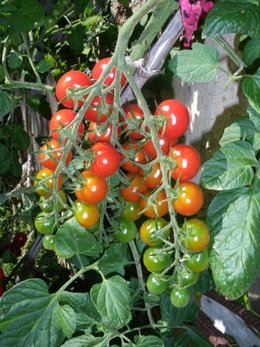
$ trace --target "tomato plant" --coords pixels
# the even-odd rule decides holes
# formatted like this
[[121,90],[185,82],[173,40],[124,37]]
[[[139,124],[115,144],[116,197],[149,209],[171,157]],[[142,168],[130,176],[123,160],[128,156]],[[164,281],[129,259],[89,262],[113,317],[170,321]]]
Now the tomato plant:
[[131,138],[140,139],[144,136],[140,133],[140,129],[142,125],[144,115],[143,111],[138,104],[133,103],[124,107],[124,112],[126,116],[126,122],[128,122],[129,123],[125,126],[128,128],[131,123],[131,129],[129,129],[128,130],[128,134]]
[[123,214],[122,215],[123,218],[127,220],[134,221],[138,220],[141,216],[141,210],[139,206],[138,202],[132,202],[126,201]]
[[204,202],[204,198],[202,190],[196,183],[190,181],[186,182],[180,183],[178,197],[173,201],[173,205],[177,213],[178,213],[184,216],[191,216],[197,213],[202,207]]
[[94,204],[87,204],[78,200],[77,200],[73,203],[74,211],[74,215],[77,220],[79,224],[87,228],[93,227],[94,225],[98,223],[99,217],[99,212],[98,207]]
[[141,197],[139,203],[139,205],[144,215],[150,218],[162,217],[166,215],[168,212],[168,204],[166,199],[166,195],[164,191],[160,191],[154,198],[152,203],[150,203],[147,199],[151,197],[151,192],[152,191],[148,190],[145,193],[145,197]]
[[[176,143],[176,139],[171,139],[161,134],[158,134],[158,138],[160,147],[163,153],[168,154],[170,149],[171,145]],[[143,147],[142,147],[144,151],[151,159],[155,159],[157,156],[157,152],[151,139],[148,139],[143,145]]]
[[170,229],[165,227],[169,224],[168,223],[165,219],[161,218],[158,218],[154,219],[148,219],[142,223],[140,230],[140,236],[144,243],[150,246],[159,246],[163,244],[165,239],[166,240],[167,240],[170,234]]
[[54,248],[54,236],[52,235],[47,235],[49,234],[45,235],[44,234],[43,241],[43,247],[47,250],[53,250]]
[[137,233],[137,228],[134,222],[132,221],[127,220],[123,218],[120,221],[118,228],[115,233],[115,236],[118,241],[124,243],[126,243],[133,240],[136,237]]
[[133,141],[125,142],[123,145],[124,150],[128,152],[131,155],[127,156],[124,154],[121,155],[122,161],[123,161],[122,168],[126,170],[128,172],[137,174],[139,172],[140,168],[141,167],[137,164],[144,164],[146,163],[146,159],[145,154],[143,150],[139,148],[139,146],[136,140],[131,140]]
[[[112,135],[113,131],[113,126],[111,123],[107,124],[102,124],[100,125],[95,122],[90,122],[89,125],[87,132],[88,137],[91,142],[110,142],[111,140]],[[120,127],[118,127],[116,132],[119,137],[120,135]]]
[[35,217],[34,224],[36,229],[39,233],[46,234],[52,234],[54,229],[55,223],[55,217],[45,212],[41,212]]
[[172,305],[178,308],[182,308],[188,305],[188,304],[190,300],[190,293],[188,289],[184,288],[181,288],[175,287],[171,290],[170,297],[170,298]]
[[[55,170],[63,156],[63,149],[61,145],[55,140],[53,139],[48,142],[42,146],[41,145],[39,156],[38,154],[38,159],[43,167],[53,170]],[[68,165],[72,158],[72,153],[70,150],[64,160],[65,164]]]
[[57,206],[56,207],[58,211],[59,212],[63,210],[65,206],[67,199],[65,192],[62,190],[61,189],[55,197],[53,195],[49,197],[40,196],[39,203],[41,210],[47,213],[49,213],[55,210],[55,198],[57,202]]
[[129,185],[127,186],[122,186],[120,189],[120,193],[124,200],[128,202],[135,203],[139,202],[141,195],[147,191],[147,187],[144,182],[143,178],[141,176],[137,175],[128,174],[127,177],[129,180]]
[[148,290],[151,294],[158,295],[162,294],[163,293],[168,289],[168,284],[169,286],[168,280],[162,277],[156,273],[150,273],[146,281],[146,285]]
[[90,103],[90,105],[85,112],[85,118],[92,122],[101,123],[102,123],[107,120],[109,116],[113,111],[113,102],[114,98],[113,94],[109,93],[105,95],[104,100],[99,96],[98,95],[93,98]]
[[171,264],[172,260],[171,256],[169,253],[163,252],[162,248],[156,247],[150,247],[145,250],[145,251],[143,255],[143,262],[148,271],[158,273],[162,272],[165,269]]
[[150,189],[154,189],[160,186],[162,179],[162,174],[161,172],[159,163],[155,163],[152,168],[150,172],[144,177],[144,184]]
[[[24,232],[16,232],[14,238],[12,242],[12,246],[18,248],[20,248],[24,246],[27,240],[27,234]],[[0,278],[1,280],[1,275]]]
[[192,286],[198,282],[199,278],[199,273],[197,272],[193,272],[188,269],[184,267],[182,267],[177,270],[176,281],[177,285],[181,287],[188,287]]
[[184,257],[185,261],[184,263],[187,268],[194,272],[201,272],[208,268],[209,265],[208,250],[206,247],[202,252],[197,253],[189,255],[185,255]]
[[190,219],[186,220],[182,227],[182,236],[181,234],[182,242],[183,246],[188,250],[194,252],[200,252],[209,245],[210,237],[209,231],[207,225],[201,220],[197,219],[193,218],[195,219]]
[[[43,168],[45,169],[42,169],[36,174],[34,184],[36,193],[41,196],[47,197],[51,196],[52,192],[54,188],[55,184],[53,176],[54,172],[52,172],[54,171],[47,168]],[[63,181],[62,176],[58,174],[57,185],[57,190],[60,191]]]
[[[97,61],[92,70],[92,77],[94,80],[98,80],[106,68],[111,58],[112,57],[107,57]],[[116,67],[112,67],[111,71],[108,73],[104,81],[104,85],[106,85],[107,86],[112,84],[115,78],[117,71]],[[124,74],[121,74],[121,78],[120,80],[121,86],[124,86],[126,82],[126,78]]]

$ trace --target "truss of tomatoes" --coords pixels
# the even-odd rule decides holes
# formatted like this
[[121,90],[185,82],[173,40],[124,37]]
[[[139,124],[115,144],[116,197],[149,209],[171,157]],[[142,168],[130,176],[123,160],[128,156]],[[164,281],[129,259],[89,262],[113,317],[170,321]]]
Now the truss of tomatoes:
[[[210,236],[206,224],[194,216],[202,208],[204,200],[201,188],[191,180],[200,170],[201,160],[198,151],[192,146],[178,142],[188,129],[190,121],[189,110],[180,100],[170,99],[161,101],[152,115],[157,133],[157,142],[162,153],[172,159],[175,164],[170,174],[176,197],[171,203],[177,214],[187,218],[180,230],[177,242],[183,255],[182,262],[173,268],[173,253],[165,250],[169,244],[173,242],[173,234],[167,219],[169,203],[164,190],[159,188],[162,184],[162,175],[157,151],[151,138],[142,108],[136,103],[131,103],[123,107],[116,127],[109,119],[115,110],[113,102],[114,98],[113,93],[93,96],[86,109],[84,102],[92,85],[101,79],[105,87],[112,85],[118,73],[122,89],[126,83],[125,75],[114,68],[107,72],[110,58],[104,58],[96,63],[90,76],[80,71],[68,71],[56,83],[56,96],[61,106],[59,110],[53,114],[49,124],[50,138],[40,149],[38,158],[43,168],[35,175],[35,192],[40,196],[39,205],[41,211],[35,218],[35,227],[38,232],[44,234],[43,246],[48,249],[53,249],[53,237],[56,227],[54,210],[62,214],[64,210],[70,209],[80,225],[95,234],[99,229],[100,203],[109,196],[109,177],[120,173],[120,177],[125,177],[118,188],[120,198],[124,207],[121,217],[117,220],[114,235],[116,241],[126,243],[135,239],[138,234],[146,246],[143,256],[143,263],[150,274],[147,279],[147,290],[152,294],[159,295],[165,291],[169,291],[172,304],[178,307],[185,307],[190,299],[190,287],[198,281],[200,272],[208,268],[208,255],[207,248]],[[62,169],[69,166],[74,156],[73,150],[64,150],[71,139],[71,133],[75,134],[74,145],[87,147],[91,158],[83,160],[85,167],[76,174],[73,195],[67,187],[71,179],[67,177],[64,184],[66,170]],[[76,92],[78,88],[86,88],[86,94],[80,99],[73,98],[71,92]],[[138,230],[136,222],[141,216],[145,219]],[[84,120],[79,119],[79,110],[84,107]],[[61,167],[58,175],[56,168]],[[54,198],[53,191],[58,192]]]

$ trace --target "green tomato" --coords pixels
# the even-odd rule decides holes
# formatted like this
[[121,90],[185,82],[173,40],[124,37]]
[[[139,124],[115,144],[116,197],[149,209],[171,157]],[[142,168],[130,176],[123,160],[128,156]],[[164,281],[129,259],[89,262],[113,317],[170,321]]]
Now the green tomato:
[[[46,198],[43,196],[41,196],[39,202],[39,203],[41,210],[47,213],[52,213],[50,212],[54,211],[54,197],[52,196],[48,198]],[[58,212],[62,211],[64,208],[64,204],[65,204],[67,199],[66,196],[65,192],[62,190],[61,190],[58,192],[57,203]]]
[[43,240],[43,247],[47,250],[53,250],[54,248],[54,235],[44,235]]
[[194,218],[186,220],[181,229],[181,240],[184,247],[188,250],[192,252],[200,252],[207,247],[210,240],[210,236],[208,228],[206,224],[202,221],[198,219]]
[[131,202],[126,201],[125,208],[122,217],[127,220],[134,221],[138,220],[141,216],[141,210],[139,206],[139,203]]
[[171,290],[170,296],[170,300],[173,306],[174,306],[178,308],[182,308],[188,305],[188,304],[190,300],[190,294],[189,290],[185,288],[175,287]]
[[168,239],[168,238],[170,234],[170,228],[164,229],[168,224],[166,220],[162,218],[158,218],[154,219],[150,218],[143,222],[140,229],[140,236],[144,243],[145,243],[150,246],[155,247],[162,245],[164,240]]
[[159,275],[155,273],[151,273],[148,277],[146,283],[147,288],[150,293],[155,295],[159,295],[166,291],[168,287],[168,280],[159,276]]
[[53,231],[55,224],[55,218],[44,212],[40,212],[36,217],[34,222],[36,230],[40,233],[45,234],[51,234]]
[[120,222],[119,227],[115,234],[116,239],[120,242],[125,243],[126,243],[133,240],[136,236],[137,232],[137,229],[135,223],[132,221],[126,220],[122,218]]
[[201,272],[207,269],[209,265],[208,250],[206,247],[202,252],[193,254],[191,255],[184,255],[185,262],[185,266],[193,272]]
[[200,276],[198,272],[193,272],[188,269],[184,267],[178,269],[176,276],[176,281],[180,287],[187,287],[192,286],[197,283],[198,279],[199,281],[199,276]]
[[171,263],[172,259],[170,254],[165,252],[160,248],[154,247],[148,247],[144,253],[143,258],[143,260],[144,264],[148,271],[158,273],[162,271],[168,267]]

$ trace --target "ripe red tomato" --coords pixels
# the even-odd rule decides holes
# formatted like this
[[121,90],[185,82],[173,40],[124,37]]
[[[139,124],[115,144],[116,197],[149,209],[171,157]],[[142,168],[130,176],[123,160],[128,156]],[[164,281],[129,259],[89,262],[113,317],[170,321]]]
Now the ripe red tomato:
[[174,146],[170,149],[170,154],[176,162],[176,167],[172,173],[172,178],[176,180],[179,178],[181,182],[187,181],[194,177],[198,172],[200,168],[201,162],[200,155],[198,151],[193,147],[189,145],[183,144],[178,144]]
[[[44,168],[37,173],[35,177],[36,179],[34,182],[35,189],[37,194],[41,196],[48,197],[50,197],[55,186],[53,176],[54,171],[47,168]],[[57,184],[57,190],[60,191],[63,182],[61,174],[59,174]]]
[[[62,157],[63,153],[62,146],[55,140],[53,139],[43,145],[40,149],[41,151],[38,155],[38,159],[42,166],[49,169],[54,170],[56,169]],[[72,158],[72,153],[73,152],[69,151],[65,160],[65,165],[67,166],[70,162]]]
[[112,176],[118,169],[120,167],[121,159],[119,152],[110,144],[106,142],[96,142],[91,148],[93,152],[94,156],[94,158],[92,163],[89,169],[91,172],[98,176],[105,177]]
[[[87,130],[88,137],[91,142],[110,142],[111,140],[113,130],[113,126],[112,123],[104,124],[106,125],[100,124],[100,125],[95,122],[91,122],[89,123],[88,132]],[[120,127],[117,127],[115,130],[119,138],[121,131]]]
[[144,137],[143,136],[139,131],[140,127],[141,128],[144,117],[144,115],[143,111],[139,106],[138,104],[134,103],[128,105],[124,107],[124,111],[126,116],[127,125],[123,126],[123,128],[127,127],[130,130],[131,128],[131,131],[127,132],[127,134],[131,137],[136,139],[140,139]]
[[153,189],[157,188],[161,183],[162,179],[162,174],[161,172],[159,163],[155,163],[152,168],[151,172],[143,179],[145,184],[148,188]]
[[[66,130],[71,132],[71,129],[69,131],[68,126],[71,124],[70,128],[74,127],[72,122],[73,122],[77,114],[73,110],[69,109],[61,109],[52,115],[49,125],[49,128],[51,133],[51,137],[57,141],[62,138],[63,133],[62,128],[66,127]],[[83,138],[84,134],[84,128],[85,130],[84,124],[82,121],[79,125],[77,135],[78,138]],[[67,138],[66,136],[65,141]]]
[[85,112],[85,118],[92,122],[101,123],[108,119],[108,118],[113,111],[113,104],[114,98],[113,94],[109,93],[107,93],[104,99],[105,103],[104,103],[102,98],[98,95],[94,97],[91,101],[89,106]]
[[144,264],[148,271],[158,273],[162,271],[168,267],[171,263],[172,259],[170,254],[165,252],[159,247],[149,247],[149,249],[148,247],[144,253],[143,258],[143,260]]
[[178,308],[182,308],[188,305],[188,304],[190,300],[190,293],[188,289],[184,288],[174,287],[171,292],[170,295],[170,300],[173,306],[177,307]]
[[202,221],[194,218],[195,219],[189,219],[185,221],[181,229],[181,240],[184,247],[188,250],[194,252],[200,252],[205,248],[208,246],[210,240],[210,236],[208,228],[206,224]]
[[[107,57],[97,61],[92,70],[92,78],[97,81],[102,74],[109,62],[111,58],[112,57]],[[112,67],[111,71],[110,72],[107,76],[104,81],[104,85],[109,86],[107,85],[111,85],[115,78],[116,72],[117,71],[116,67]],[[124,74],[121,74],[121,79],[120,83],[122,87],[124,86],[126,82],[126,78]]]
[[193,255],[189,255],[185,254],[183,257],[184,263],[185,265],[190,271],[195,272],[201,272],[207,269],[209,265],[208,249],[206,247],[202,252],[191,254]]
[[151,194],[151,191],[147,191],[145,194],[147,197],[147,199],[141,197],[139,203],[139,205],[144,215],[150,218],[162,217],[168,213],[168,204],[166,200],[166,195],[164,191],[160,191],[157,195],[153,201],[154,205],[148,205],[148,201],[147,200]]
[[87,204],[78,200],[77,200],[73,202],[74,211],[74,215],[80,225],[86,228],[89,228],[93,226],[98,223],[99,219],[99,211],[96,205],[94,204]]
[[156,109],[154,113],[155,116],[160,116],[165,117],[166,121],[165,127],[160,128],[161,133],[164,129],[163,135],[170,138],[178,138],[184,135],[188,128],[190,119],[189,112],[187,108],[180,100],[174,99],[167,99],[160,103]]
[[12,246],[18,248],[19,248],[23,247],[27,240],[27,234],[23,232],[16,232],[14,238],[12,242]]
[[138,220],[141,216],[141,210],[139,206],[138,201],[137,203],[133,202],[130,202],[126,201],[124,211],[122,215],[123,218],[130,221],[134,221]]
[[[171,145],[175,144],[177,140],[175,139],[171,139],[162,135],[163,134],[159,134],[158,136],[159,142],[162,152],[168,155],[170,148]],[[152,141],[152,139],[150,139],[143,145],[143,149],[145,152],[152,160],[156,158],[157,157],[157,153]]]
[[140,199],[140,193],[143,194],[147,189],[146,185],[145,185],[143,180],[141,176],[137,175],[128,174],[127,176],[129,180],[130,184],[126,187],[121,187],[120,191],[121,195],[125,201],[128,201],[133,203],[137,203]]
[[96,204],[103,200],[106,196],[108,191],[108,186],[105,178],[103,177],[97,176],[92,173],[88,171],[83,171],[81,174],[84,180],[84,184],[83,187],[78,190],[75,191],[75,194],[78,200],[82,201],[89,204]]
[[156,246],[156,247],[161,245],[165,242],[162,240],[167,240],[170,234],[170,228],[166,228],[168,224],[168,223],[165,219],[161,218],[158,218],[154,219],[148,219],[142,223],[140,230],[140,236],[143,242],[152,247]]
[[0,267],[0,282],[2,282],[3,281],[5,276],[4,275],[4,271],[2,267]]
[[173,201],[173,205],[177,213],[178,213],[184,216],[190,216],[196,214],[202,207],[204,202],[204,198],[202,190],[196,183],[187,181],[189,182],[184,182],[180,184],[178,198]]
[[[74,108],[74,106],[78,106],[79,107],[83,105],[83,101],[82,100],[78,100],[77,105],[74,105],[74,102],[72,98],[66,98],[67,94],[67,90],[70,88],[75,90],[82,87],[86,87],[92,85],[92,83],[89,77],[84,73],[80,71],[76,70],[71,70],[62,75],[58,81],[57,80],[56,88],[55,90],[57,99],[66,107],[70,108]],[[87,98],[87,95],[84,95],[84,98]]]
[[130,142],[126,142],[123,144],[123,148],[128,152],[127,160],[125,161],[126,156],[124,155],[126,154],[121,154],[122,161],[124,160],[122,167],[128,172],[137,174],[140,170],[140,166],[136,165],[135,163],[145,164],[146,163],[146,159],[144,151],[141,149],[139,149],[139,147],[138,143],[134,140]]
[[163,278],[158,274],[154,273],[150,273],[147,279],[146,284],[148,290],[151,294],[155,295],[159,295],[167,291],[169,285],[169,281],[167,279]]
[[115,236],[118,241],[122,243],[127,243],[130,241],[134,240],[137,234],[137,228],[134,222],[132,221],[126,220],[122,218],[120,222],[119,226],[115,233]]

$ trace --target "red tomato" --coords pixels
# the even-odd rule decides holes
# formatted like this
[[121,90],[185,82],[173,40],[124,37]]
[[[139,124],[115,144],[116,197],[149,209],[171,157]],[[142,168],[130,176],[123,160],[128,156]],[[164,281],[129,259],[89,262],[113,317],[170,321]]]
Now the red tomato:
[[[98,61],[94,66],[92,70],[92,78],[97,81],[102,74],[109,62],[111,58],[109,56]],[[117,70],[116,67],[113,67],[110,72],[105,79],[104,84],[105,86],[111,85],[114,80],[116,73]],[[126,78],[124,74],[121,74],[121,79],[120,83],[122,87],[126,84]]]
[[[175,139],[171,139],[160,134],[161,135],[158,135],[160,147],[161,147],[162,152],[168,155],[170,148],[171,144],[175,144],[177,140]],[[143,145],[143,149],[148,156],[152,159],[154,159],[157,157],[157,153],[152,141],[152,139],[150,139]]]
[[[170,138],[177,138],[183,136],[188,128],[190,119],[189,112],[187,108],[180,100],[174,99],[168,99],[160,103],[156,109],[154,115],[159,116],[165,117],[167,121],[164,129],[163,135]],[[161,128],[161,133],[163,130],[163,128]]]
[[[63,153],[62,147],[57,141],[53,139],[45,144],[40,148],[41,151],[38,156],[38,159],[42,166],[49,169],[54,170],[56,169],[62,157]],[[72,153],[73,152],[69,151],[66,158],[65,163],[67,165],[69,164],[72,158]]]
[[[166,195],[164,191],[162,189],[157,195],[153,202],[153,205],[148,205],[148,201],[144,198],[140,198],[139,205],[144,215],[150,218],[162,217],[168,213],[168,204],[166,200]],[[148,199],[151,194],[151,191],[148,191],[144,194],[147,196]]]
[[144,117],[144,115],[143,111],[139,106],[138,104],[131,104],[124,107],[124,111],[126,115],[126,120],[128,124],[128,125],[123,126],[128,128],[129,129],[137,129],[132,131],[128,132],[128,135],[133,138],[139,139],[143,138],[143,136],[138,130],[141,128]]
[[[100,125],[95,122],[90,122],[87,133],[88,135],[89,140],[92,142],[110,142],[111,140],[112,135],[113,127],[112,123],[106,124],[103,127],[103,124]],[[115,129],[117,133],[118,138],[119,137],[121,132],[120,127],[117,127],[117,129]]]
[[181,182],[190,180],[192,178],[197,174],[200,168],[201,162],[200,155],[198,151],[193,147],[189,145],[183,144],[177,144],[171,148],[170,155],[173,157],[176,162],[176,168],[173,172],[171,177],[175,180],[179,178]]
[[144,182],[147,187],[151,189],[154,189],[158,187],[161,183],[162,178],[162,174],[161,172],[159,163],[155,163],[152,168],[152,169],[148,175],[144,178]]
[[[127,157],[130,158],[124,162],[122,166],[125,170],[131,173],[138,173],[140,169],[140,166],[136,165],[135,163],[145,164],[146,162],[145,152],[141,149],[139,149],[139,147],[138,143],[134,140],[130,142],[124,142],[123,147],[128,153]],[[122,162],[125,158],[125,154],[121,154]]]
[[120,190],[121,195],[125,201],[131,202],[134,203],[138,202],[140,199],[140,192],[141,194],[143,193],[147,190],[147,186],[145,185],[143,180],[141,176],[128,174],[129,182],[130,182],[128,186],[126,187],[122,187]]
[[[67,89],[69,88],[74,89],[78,89],[78,88],[90,86],[92,83],[89,77],[84,73],[80,71],[76,70],[71,70],[62,75],[58,81],[57,80],[56,88],[55,90],[57,99],[66,107],[70,108],[74,108],[74,102],[72,98],[66,98],[67,94]],[[79,107],[83,105],[83,101],[82,100],[78,100],[77,105],[75,105]],[[87,95],[84,95],[84,98],[87,98]]]
[[[37,179],[34,181],[34,185],[36,188],[36,193],[41,196],[48,197],[52,196],[52,191],[54,188],[54,183],[53,175],[54,171],[47,168],[44,168],[37,173],[35,177]],[[60,173],[58,177],[57,188],[59,192],[60,190],[63,182],[61,174]]]
[[[65,127],[66,127],[68,131],[68,125],[73,122],[77,114],[73,110],[67,109],[62,109],[53,114],[49,124],[49,128],[51,133],[51,137],[58,141],[60,137],[60,133],[62,133],[61,129]],[[85,130],[84,124],[85,123],[81,122],[78,128],[78,132],[77,135],[79,138],[83,138],[84,134],[84,128]],[[72,125],[70,128],[73,128],[73,123]]]
[[90,104],[85,113],[85,118],[92,122],[94,122],[101,123],[105,121],[113,111],[113,104],[114,98],[113,94],[106,94],[106,95],[104,99],[105,103],[103,101],[101,97],[97,95],[91,100]]
[[3,281],[5,276],[4,275],[4,271],[2,267],[0,267],[0,282],[2,282]]
[[120,167],[121,159],[119,152],[110,144],[106,142],[96,142],[91,148],[93,152],[94,156],[94,158],[89,170],[97,176],[106,177],[113,175],[118,169]]
[[177,199],[173,201],[173,205],[177,213],[178,213],[184,216],[190,216],[195,214],[202,208],[204,201],[203,193],[202,190],[196,183],[192,182],[184,182],[180,184],[179,189],[179,193]]
[[23,232],[16,232],[13,240],[12,243],[13,246],[19,248],[23,247],[27,240],[27,234]]
[[78,199],[79,200],[89,204],[96,204],[103,200],[104,199],[106,195],[108,190],[108,186],[105,178],[103,177],[97,176],[92,173],[88,171],[83,171],[81,174],[84,180],[84,186],[80,189],[75,191],[75,194]]
[[3,284],[0,284],[0,297],[4,294],[5,290],[5,288]]

